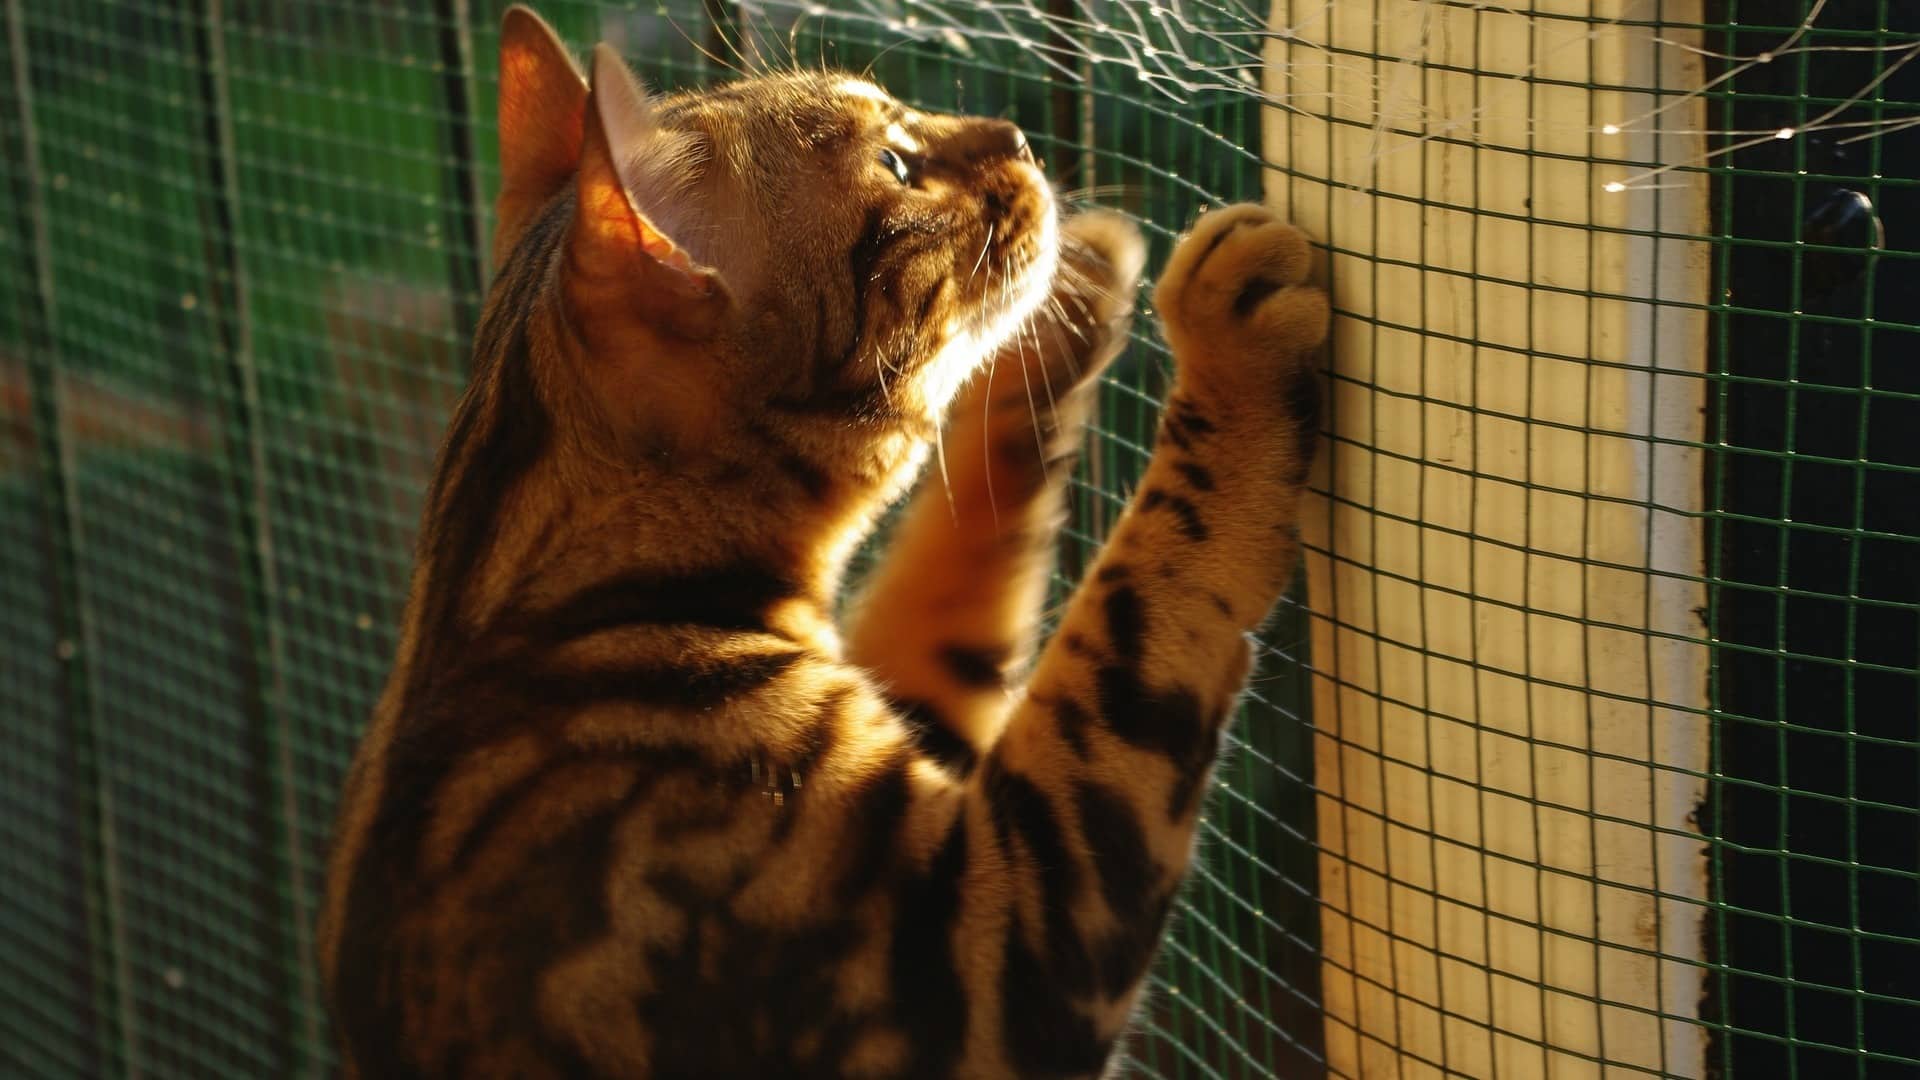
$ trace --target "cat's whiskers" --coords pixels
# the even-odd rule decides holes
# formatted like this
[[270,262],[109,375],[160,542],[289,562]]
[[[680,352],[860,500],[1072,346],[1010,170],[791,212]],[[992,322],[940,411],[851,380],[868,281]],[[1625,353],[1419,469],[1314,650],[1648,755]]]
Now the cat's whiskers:
[[1075,203],[1084,203],[1111,196],[1122,196],[1139,193],[1143,190],[1137,185],[1114,183],[1099,185],[1090,185],[1059,192],[1058,197],[1062,202]]
[[[1101,300],[1109,300],[1114,298],[1112,293],[1088,274],[1070,263],[1062,263],[1061,272],[1079,293]],[[1059,322],[1081,342],[1090,341],[1088,334],[1071,320],[1057,295],[1050,295],[1049,300],[1054,310],[1060,317]],[[1089,304],[1089,308],[1097,305]]]
[[[1073,350],[1065,341],[1061,329],[1062,319],[1053,319],[1048,321],[1048,330],[1052,336],[1054,345],[1059,355],[1070,356]],[[1058,403],[1051,380],[1051,373],[1047,364],[1043,363],[1041,367],[1043,386],[1046,392],[1050,413],[1057,414]],[[1036,349],[1042,348],[1041,344],[1036,341]],[[1077,375],[1077,372],[1070,372],[1069,375]],[[1039,330],[1036,328],[1036,339]]]
[[[1065,316],[1056,295],[1050,292],[1040,312],[1027,322],[1027,330],[1033,341],[1036,355],[1041,359],[1040,370],[1050,416],[1057,411],[1058,403],[1051,382],[1051,374],[1047,362],[1046,343],[1040,340],[1040,325],[1045,321],[1055,336],[1054,341],[1058,342],[1058,319],[1043,319],[1048,309]],[[1045,472],[1045,453],[1042,457],[1043,476]]]
[[945,496],[952,522],[956,527],[960,524],[957,506],[950,479],[944,447],[945,426],[942,418],[935,418],[934,442],[936,461],[940,476],[942,490]]
[[[993,439],[982,439],[982,473],[986,480],[988,505],[996,531],[1000,524],[998,505],[993,486]],[[988,353],[988,363],[986,391],[982,395],[982,431],[991,431],[992,406],[996,395],[991,390],[999,356],[1005,349],[1004,343]],[[1007,281],[1001,281],[1003,303],[1008,291]],[[1018,348],[1017,331],[1014,341]]]
[[991,245],[997,222],[989,222],[985,238],[968,279],[968,286],[970,287],[982,264]]
[[1043,482],[1049,480],[1046,461],[1047,457],[1042,428],[1037,406],[1032,390],[1032,383],[1027,357],[1027,338],[1031,335],[1035,348],[1035,355],[1039,356],[1040,344],[1031,319],[1027,319],[1016,332],[1015,339],[1021,362],[1022,379],[1029,410],[1030,420],[1043,478]]
[[883,402],[890,407],[894,404],[887,381],[887,373],[888,365],[886,357],[886,348],[875,348],[874,355],[875,371]]
[[907,371],[907,365],[903,362],[897,362],[889,359],[886,363],[888,368],[896,378],[896,385],[898,385],[898,380],[906,375]]
[[861,74],[861,78],[871,80],[873,76],[873,72],[879,61],[895,49],[914,40],[911,35],[903,35],[895,41],[879,50],[871,59]]
[[[987,490],[987,500],[996,531],[999,526],[998,504],[994,496],[992,458],[993,439],[982,439],[982,464]],[[990,431],[991,412],[994,395],[991,390],[1000,350],[995,348],[989,355],[986,376],[986,391],[982,395],[982,431]]]
[[[809,13],[803,9],[790,26],[786,42],[786,50],[788,59],[789,71],[795,74],[802,73],[802,68],[798,51],[797,40],[801,28],[807,20]],[[822,59],[824,70],[824,53]]]
[[1071,334],[1074,337],[1083,342],[1090,341],[1089,337],[1085,330],[1072,322],[1065,306],[1056,300],[1055,312],[1059,317],[1056,323],[1056,330]]
[[[695,50],[707,59],[722,68],[739,76],[745,77],[750,74],[746,69],[712,52],[693,37],[669,14],[663,14],[669,25]],[[725,34],[717,35],[723,42],[728,40]],[[737,47],[731,47],[737,56],[739,52]]]
[[[895,404],[887,379],[889,365],[886,347],[877,347],[874,353],[875,371],[883,402],[890,408]],[[877,270],[867,279],[867,286],[871,286],[885,276],[884,270]]]
[[[1046,415],[1057,418],[1060,401],[1054,392],[1054,373],[1048,369],[1048,358],[1046,354],[1046,342],[1041,341],[1041,325],[1035,322],[1027,332],[1033,339],[1033,356],[1041,358],[1041,388],[1046,396]],[[1038,417],[1035,417],[1035,436],[1043,436],[1047,433]],[[1046,475],[1046,460],[1049,456],[1042,451],[1041,458],[1041,475]],[[1058,423],[1053,424],[1054,429],[1058,429]]]
[[[762,60],[762,74],[775,75],[788,71],[797,71],[798,67],[790,42],[780,37],[770,15],[763,16],[764,32],[754,33],[755,54]],[[759,43],[763,40],[770,40],[781,47],[786,54],[782,61],[769,50],[763,50]],[[751,28],[752,20],[751,8],[746,5],[738,5],[738,9],[746,14],[746,22]],[[793,25],[793,32],[797,33],[797,27],[806,14],[804,10]]]
[[1088,339],[1085,333],[1072,323],[1072,319],[1064,303],[1056,295],[1049,297],[1046,309],[1053,317],[1050,321],[1054,324],[1056,331],[1063,328],[1084,342]]

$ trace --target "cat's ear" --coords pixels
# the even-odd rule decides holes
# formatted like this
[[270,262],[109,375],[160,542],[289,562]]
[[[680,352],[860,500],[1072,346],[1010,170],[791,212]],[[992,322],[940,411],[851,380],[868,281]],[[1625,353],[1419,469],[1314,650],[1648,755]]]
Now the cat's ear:
[[615,51],[603,43],[594,52],[587,121],[577,176],[577,210],[570,237],[569,291],[577,304],[610,315],[634,316],[678,337],[699,339],[712,335],[730,300],[717,269],[702,265],[660,225],[661,215],[642,210],[642,198],[668,212],[691,167],[688,137],[659,130],[651,102]]
[[533,214],[564,188],[580,161],[588,98],[588,83],[561,40],[543,18],[516,3],[507,9],[501,27],[497,125],[502,177],[496,204],[497,226],[493,246],[494,265],[501,264]]

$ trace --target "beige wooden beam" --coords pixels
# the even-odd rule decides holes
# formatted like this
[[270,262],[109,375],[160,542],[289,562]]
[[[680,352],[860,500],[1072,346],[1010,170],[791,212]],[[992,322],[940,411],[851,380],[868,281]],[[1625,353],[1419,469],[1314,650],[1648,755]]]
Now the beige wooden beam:
[[1710,287],[1707,200],[1704,176],[1681,171],[1617,192],[1643,165],[1696,160],[1703,147],[1700,102],[1667,92],[1700,88],[1703,70],[1684,26],[1622,26],[1611,19],[1699,22],[1698,0],[1520,0],[1505,8],[1406,0],[1274,0],[1265,89],[1279,100],[1264,125],[1269,200],[1332,247],[1327,269],[1336,304],[1329,429],[1304,529],[1311,610],[1326,1029],[1331,1073],[1344,1077],[1702,1076],[1704,846],[1693,825],[1708,759],[1702,527],[1705,313]]

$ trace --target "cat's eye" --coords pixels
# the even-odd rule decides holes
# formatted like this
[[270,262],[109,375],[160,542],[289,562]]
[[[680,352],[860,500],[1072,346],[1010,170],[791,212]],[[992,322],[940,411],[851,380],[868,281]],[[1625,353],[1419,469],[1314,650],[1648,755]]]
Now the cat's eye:
[[890,148],[883,147],[879,152],[878,159],[881,165],[889,169],[900,183],[906,184],[911,182],[911,173],[905,160],[896,152]]

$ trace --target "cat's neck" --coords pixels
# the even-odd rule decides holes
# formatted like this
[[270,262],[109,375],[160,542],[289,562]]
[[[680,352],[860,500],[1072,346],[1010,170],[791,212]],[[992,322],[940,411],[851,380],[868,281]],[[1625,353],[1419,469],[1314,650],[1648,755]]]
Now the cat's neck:
[[[918,465],[924,449],[911,438],[900,440],[887,463],[860,483],[837,477],[827,493],[789,491],[764,463],[660,460],[615,466],[586,454],[562,453],[535,465],[505,495],[456,605],[434,612],[421,602],[435,576],[431,562],[422,561],[409,614],[408,652],[429,651],[450,639],[476,643],[513,633],[512,626],[594,596],[613,597],[624,616],[639,621],[686,621],[772,632],[833,655],[840,651],[831,616],[848,561]],[[738,608],[743,596],[761,605],[759,624],[743,622]],[[474,523],[448,522],[442,528],[460,528]],[[710,593],[713,611],[700,607]]]

